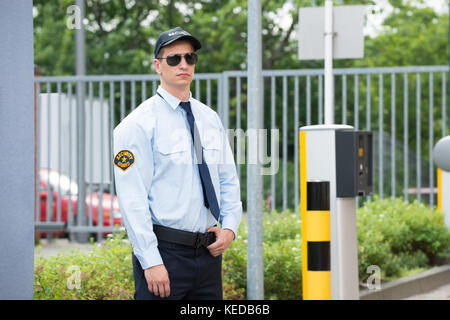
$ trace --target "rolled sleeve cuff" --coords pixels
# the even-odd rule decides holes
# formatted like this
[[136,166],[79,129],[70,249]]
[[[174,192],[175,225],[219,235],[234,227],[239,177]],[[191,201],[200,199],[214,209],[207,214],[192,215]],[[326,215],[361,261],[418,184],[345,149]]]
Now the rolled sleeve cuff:
[[221,225],[222,225],[222,229],[228,229],[232,231],[233,231],[235,238],[234,236],[234,240],[236,238],[239,225],[239,221],[237,221],[230,217],[226,218],[224,218]]
[[147,250],[143,251],[144,250],[138,250],[134,249],[134,253],[135,255],[139,261],[143,270],[144,270],[157,265],[163,264],[163,261],[157,247],[152,247]]

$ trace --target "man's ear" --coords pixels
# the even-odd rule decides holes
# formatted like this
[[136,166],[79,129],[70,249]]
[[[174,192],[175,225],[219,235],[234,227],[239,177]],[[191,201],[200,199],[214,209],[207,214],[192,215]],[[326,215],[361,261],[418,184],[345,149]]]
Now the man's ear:
[[158,74],[161,74],[160,64],[160,60],[159,60],[155,58],[153,61],[155,69]]

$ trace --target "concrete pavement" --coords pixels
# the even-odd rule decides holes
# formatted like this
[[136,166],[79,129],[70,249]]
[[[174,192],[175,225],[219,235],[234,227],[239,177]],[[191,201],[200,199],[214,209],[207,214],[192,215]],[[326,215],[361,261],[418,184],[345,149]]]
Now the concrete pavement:
[[86,252],[92,249],[92,245],[88,243],[81,243],[71,242],[67,239],[55,239],[49,242],[47,239],[41,239],[39,245],[41,248],[41,250],[38,249],[38,246],[35,246],[34,255],[36,256],[40,254],[42,256],[53,256],[59,253],[70,253],[74,249],[79,249]]
[[450,300],[450,284],[449,284],[442,286],[435,289],[426,293],[412,296],[404,299],[405,300]]

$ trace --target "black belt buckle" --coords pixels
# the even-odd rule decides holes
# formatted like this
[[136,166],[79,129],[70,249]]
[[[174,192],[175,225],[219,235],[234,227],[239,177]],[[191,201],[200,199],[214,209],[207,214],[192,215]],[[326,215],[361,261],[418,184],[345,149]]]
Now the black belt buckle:
[[195,245],[196,248],[200,248],[200,247],[205,245],[207,240],[207,234],[205,233],[198,232],[195,234],[197,234],[196,238]]
[[195,247],[197,248],[201,248],[199,247],[204,246],[206,247],[215,242],[215,236],[214,232],[209,232],[205,233],[197,232],[196,240],[195,243]]

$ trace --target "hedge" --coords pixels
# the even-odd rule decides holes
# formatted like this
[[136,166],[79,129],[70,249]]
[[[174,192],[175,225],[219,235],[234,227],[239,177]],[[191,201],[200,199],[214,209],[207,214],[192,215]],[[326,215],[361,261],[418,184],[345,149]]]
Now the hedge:
[[[450,231],[443,223],[443,217],[441,213],[417,202],[406,204],[400,199],[379,199],[375,196],[372,201],[367,202],[357,211],[359,280],[363,282],[371,275],[366,272],[368,266],[375,265],[380,266],[382,281],[391,280],[418,268],[429,268],[436,264],[440,258],[447,257],[450,244]],[[92,250],[88,252],[78,250],[49,257],[37,256],[35,260],[35,272],[34,295],[35,299],[133,299],[134,285],[131,258],[131,246],[124,232],[118,232],[107,237],[106,241],[100,245],[92,244]],[[301,222],[298,216],[288,211],[281,213],[264,213],[263,223],[264,277],[264,294],[266,299],[302,299],[301,258]],[[247,223],[243,219],[236,239],[223,255],[223,281],[224,299],[246,299]]]

